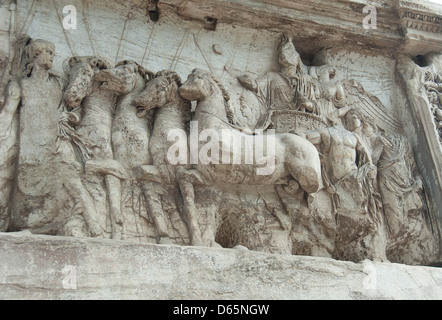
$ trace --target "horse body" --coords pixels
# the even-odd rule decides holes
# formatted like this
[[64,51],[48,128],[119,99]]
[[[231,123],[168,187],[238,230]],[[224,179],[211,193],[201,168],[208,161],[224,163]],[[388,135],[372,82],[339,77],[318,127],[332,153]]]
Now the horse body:
[[148,150],[150,133],[150,125],[148,119],[137,117],[137,109],[133,103],[134,99],[146,88],[146,81],[141,67],[134,62],[130,61],[122,61],[113,69],[103,71],[98,75],[98,79],[103,82],[101,88],[116,92],[119,96],[112,128],[112,141],[115,160],[119,161],[129,172],[133,169],[143,164],[150,163],[150,155]]
[[[316,148],[308,140],[292,134],[284,134],[274,135],[266,144],[261,143],[264,136],[258,136],[246,135],[230,123],[231,112],[227,103],[228,95],[224,88],[207,72],[196,69],[189,76],[187,80],[179,89],[179,94],[184,100],[197,102],[194,120],[198,126],[199,135],[203,134],[206,129],[222,139],[214,143],[222,142],[220,150],[215,147],[214,152],[225,151],[231,160],[236,155],[232,153],[232,144],[239,139],[245,139],[251,144],[253,151],[258,148],[262,156],[264,151],[273,156],[274,163],[268,171],[258,173],[258,161],[247,164],[244,160],[247,145],[241,143],[240,148],[241,158],[239,164],[230,163],[224,164],[209,162],[205,164],[200,161],[190,170],[181,167],[177,174],[177,178],[184,201],[184,213],[186,217],[192,245],[206,245],[207,241],[203,240],[203,233],[198,224],[198,211],[195,204],[195,195],[194,184],[209,185],[215,183],[240,184],[265,184],[269,185],[280,184],[293,185],[293,178],[308,193],[314,193],[318,191],[321,183],[321,169],[319,155]],[[209,239],[209,245],[217,245],[214,239]],[[190,153],[195,151],[190,149]]]
[[[134,61],[122,61],[117,64],[115,68],[104,70],[96,75],[97,80],[102,82],[100,89],[117,93],[118,97],[111,133],[112,145],[115,161],[123,167],[123,171],[126,176],[122,179],[133,179],[133,169],[152,161],[148,150],[150,134],[150,123],[148,119],[137,117],[137,110],[133,102],[138,95],[146,88],[146,71]],[[114,237],[124,237],[125,222],[121,213],[121,207],[118,208],[119,215],[111,215],[111,222],[115,229],[113,232]],[[118,201],[118,205],[121,206],[122,188],[120,179],[114,183],[118,185],[118,190],[111,196]]]
[[[138,116],[142,117],[151,110],[155,110],[152,132],[150,139],[149,149],[152,159],[152,165],[159,167],[167,166],[175,170],[167,177],[161,177],[171,184],[176,184],[175,171],[176,167],[171,165],[168,158],[168,151],[171,145],[176,143],[175,141],[169,141],[168,136],[173,130],[187,131],[186,125],[190,119],[191,110],[191,106],[189,102],[182,99],[178,93],[178,88],[181,82],[177,73],[161,71],[157,77],[149,83],[145,91],[136,99],[135,103],[138,108]],[[184,144],[183,149],[187,150],[187,141],[182,140],[178,142]]]
[[65,100],[69,108],[75,108],[81,105],[81,118],[76,127],[76,131],[91,141],[96,147],[93,153],[94,160],[98,160],[113,159],[113,154],[111,140],[111,131],[115,105],[116,101],[116,96],[113,92],[101,90],[99,82],[93,80],[94,71],[88,62],[82,62],[81,57],[76,57],[76,61],[70,62],[75,64],[71,66],[71,71],[69,74],[69,84],[64,95]]
[[[304,138],[289,133],[274,135],[272,140],[261,146],[260,142],[267,137],[258,135],[253,136],[244,134],[232,126],[228,121],[225,94],[219,84],[207,72],[195,69],[184,84],[180,88],[180,93],[183,98],[190,101],[194,100],[198,101],[194,119],[198,124],[198,129],[200,134],[206,129],[215,130],[221,138],[224,130],[231,138],[226,140],[221,139],[222,144],[221,149],[232,150],[230,143],[236,139],[248,140],[252,150],[256,152],[256,148],[267,149],[267,153],[273,153],[274,167],[263,174],[257,174],[257,163],[248,164],[242,161],[240,165],[206,164],[199,163],[193,167],[203,175],[203,179],[207,182],[241,183],[248,184],[287,184],[287,178],[294,178],[307,193],[314,193],[319,190],[321,179],[321,169],[319,155],[314,145]],[[241,154],[243,155],[251,150],[246,150],[247,144],[241,143]]]
[[121,221],[120,194],[120,182],[119,178],[126,175],[124,169],[119,162],[114,161],[114,156],[111,136],[114,113],[117,96],[114,92],[101,89],[101,83],[94,76],[101,69],[107,69],[111,67],[98,57],[73,57],[70,62],[71,71],[69,75],[70,82],[65,92],[64,98],[67,104],[71,109],[81,105],[82,116],[75,130],[95,145],[93,152],[93,160],[84,159],[86,171],[91,173],[104,175],[104,181],[106,185],[111,222],[112,234],[112,238],[121,238],[118,231],[117,221]]
[[[138,117],[142,117],[154,110],[155,110],[152,134],[150,138],[149,150],[151,155],[152,165],[144,165],[139,168],[140,178],[146,180],[144,184],[147,201],[159,238],[158,243],[168,243],[172,242],[170,238],[163,210],[158,192],[158,184],[167,187],[175,187],[177,184],[176,173],[179,167],[171,164],[168,158],[168,151],[170,147],[176,141],[169,141],[168,136],[171,130],[180,130],[184,133],[186,130],[186,123],[190,118],[191,108],[190,103],[182,99],[178,93],[178,88],[181,83],[179,76],[173,72],[160,71],[148,84],[145,91],[135,100],[135,104],[138,108]],[[187,151],[187,139],[177,142],[183,144],[182,150]]]
[[82,119],[80,123],[76,128],[79,133],[89,138],[97,146],[93,154],[94,160],[98,160],[113,159],[113,155],[111,133],[113,118],[115,111],[116,95],[112,93],[100,89],[97,83],[94,83],[92,93],[84,99],[83,106],[84,111]]

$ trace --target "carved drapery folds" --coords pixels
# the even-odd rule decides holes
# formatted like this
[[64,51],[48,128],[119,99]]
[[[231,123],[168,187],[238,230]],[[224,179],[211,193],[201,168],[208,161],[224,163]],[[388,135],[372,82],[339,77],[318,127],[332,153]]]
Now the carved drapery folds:
[[[0,231],[29,230],[34,233],[134,240],[143,242],[232,247],[241,245],[253,250],[278,253],[327,256],[352,261],[371,259],[418,264],[432,263],[439,250],[437,222],[429,204],[425,184],[417,171],[409,141],[401,133],[401,124],[387,113],[380,100],[366,92],[359,82],[339,79],[336,68],[328,65],[311,67],[303,63],[290,37],[284,33],[277,48],[280,70],[269,72],[255,79],[246,75],[238,75],[238,86],[244,88],[239,104],[235,105],[228,90],[209,72],[195,68],[186,80],[167,70],[151,72],[133,61],[122,61],[114,65],[101,56],[75,56],[64,62],[65,80],[54,75],[51,71],[55,48],[51,42],[29,39],[19,42],[16,80],[11,79],[0,118],[1,161]],[[426,71],[424,84],[438,127],[440,121],[441,73],[437,68]],[[247,124],[238,120],[234,114],[242,111],[248,114]],[[191,101],[197,101],[195,112],[191,113]]]

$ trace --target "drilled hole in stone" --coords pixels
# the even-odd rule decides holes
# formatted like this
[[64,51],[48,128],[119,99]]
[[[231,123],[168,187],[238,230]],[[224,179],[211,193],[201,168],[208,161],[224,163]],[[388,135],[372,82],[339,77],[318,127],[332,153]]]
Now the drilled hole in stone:
[[218,19],[211,17],[205,17],[204,29],[213,31],[216,30],[216,26],[217,26]]
[[413,59],[414,63],[415,63],[421,67],[426,67],[428,66],[428,62],[425,56],[423,55],[418,55],[414,58]]

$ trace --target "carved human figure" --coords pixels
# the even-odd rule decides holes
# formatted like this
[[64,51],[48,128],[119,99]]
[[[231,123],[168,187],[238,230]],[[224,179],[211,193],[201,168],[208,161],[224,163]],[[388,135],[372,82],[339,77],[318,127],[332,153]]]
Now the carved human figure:
[[17,109],[20,103],[21,89],[17,81],[11,80],[6,89],[6,95],[5,102],[2,109],[0,109],[0,232],[3,232],[7,230],[9,224],[11,203],[11,193],[15,172],[18,149],[18,118]]
[[[86,56],[84,57],[72,57],[68,63],[69,84],[64,92],[64,98],[68,107],[78,111],[78,122],[76,126],[76,131],[88,139],[95,146],[91,152],[91,159],[87,158],[82,160],[86,165],[86,176],[85,181],[86,187],[96,194],[93,190],[102,184],[100,180],[104,179],[107,200],[103,204],[102,198],[94,199],[97,206],[106,208],[106,202],[108,203],[111,226],[111,238],[117,237],[118,231],[117,221],[121,221],[121,199],[119,181],[129,176],[125,169],[119,162],[114,160],[111,136],[117,96],[115,92],[101,89],[101,83],[94,78],[95,73],[113,67],[106,59],[98,56]],[[104,167],[108,169],[108,173],[97,173],[90,170],[91,164],[98,161],[102,162]],[[106,229],[106,212],[101,226]]]
[[[422,181],[417,172],[415,164],[413,160],[414,157],[409,144],[405,137],[399,134],[391,134],[382,136],[383,150],[378,163],[380,188],[382,193],[385,213],[388,227],[392,234],[396,234],[400,232],[401,228],[401,221],[403,221],[403,216],[406,212],[404,197],[411,193],[420,193],[422,190]],[[416,207],[422,207],[421,201]]]
[[[347,178],[354,177],[358,180],[362,180],[366,173],[368,168],[372,163],[371,157],[365,146],[361,141],[360,137],[351,132],[360,126],[360,120],[350,112],[346,114],[349,120],[347,126],[353,130],[348,130],[341,126],[336,126],[329,128],[323,128],[312,131],[305,134],[306,138],[319,148],[325,159],[327,181],[326,186],[332,190],[339,184]],[[363,166],[358,166],[357,160],[357,152],[364,158]]]
[[370,205],[370,198],[373,191],[373,180],[376,175],[376,168],[373,163],[370,151],[361,137],[361,117],[357,111],[349,111],[346,115],[344,121],[346,128],[339,126],[311,131],[306,134],[307,139],[316,145],[323,157],[324,164],[323,169],[324,185],[331,195],[337,222],[337,237],[335,243],[334,257],[340,259],[358,261],[368,258],[386,260],[385,249],[386,245],[380,213],[376,209],[378,208]]
[[310,67],[309,72],[313,79],[317,79],[320,95],[318,99],[318,106],[317,113],[322,119],[326,123],[333,125],[337,124],[337,118],[333,119],[332,116],[336,114],[336,110],[345,107],[346,97],[345,91],[342,83],[335,79],[337,71],[336,68],[325,65],[326,66],[314,67]]
[[318,86],[313,79],[308,73],[308,69],[303,63],[290,37],[284,33],[278,46],[278,60],[280,67],[280,72],[268,72],[261,77],[255,80],[247,75],[239,76],[238,80],[241,85],[255,94],[258,103],[254,103],[251,99],[244,98],[242,102],[245,104],[252,104],[248,106],[261,114],[256,124],[254,129],[266,129],[270,124],[269,119],[273,110],[293,110],[306,111],[312,113],[317,113],[317,98],[320,95]]
[[388,253],[396,263],[427,263],[437,251],[437,240],[435,218],[426,202],[424,186],[420,175],[417,170],[411,145],[405,137],[397,133],[382,134],[382,151],[378,163],[379,188],[381,192],[387,229],[390,237]]
[[[35,232],[63,234],[69,232],[71,219],[78,215],[86,220],[87,229],[85,234],[92,236],[101,236],[103,231],[98,224],[95,210],[91,197],[84,187],[79,174],[81,167],[75,156],[72,143],[74,130],[68,124],[68,116],[63,104],[63,93],[64,83],[50,72],[55,52],[55,47],[52,43],[42,40],[30,40],[25,49],[26,56],[25,73],[20,82],[22,89],[20,115],[20,143],[17,176],[17,185],[14,195],[11,223],[12,230],[29,229]],[[63,195],[65,191],[75,205],[71,210],[68,217],[59,214],[67,201]]]

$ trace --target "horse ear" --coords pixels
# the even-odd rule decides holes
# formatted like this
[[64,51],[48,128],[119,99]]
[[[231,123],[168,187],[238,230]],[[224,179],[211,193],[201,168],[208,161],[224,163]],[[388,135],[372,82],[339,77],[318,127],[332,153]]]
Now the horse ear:
[[77,63],[79,62],[77,57],[72,57],[70,58],[68,63],[69,67],[71,67]]
[[149,70],[146,70],[145,68],[146,78],[149,81],[153,80],[156,76],[157,75],[153,72]]
[[111,63],[108,61],[104,59],[99,58],[101,59],[99,59],[100,63],[100,69],[111,69],[112,67]]
[[146,77],[146,71],[141,65],[137,64],[138,73],[144,78]]
[[176,82],[179,87],[182,85],[182,80],[180,76],[175,72],[174,71],[171,75],[172,80]]
[[100,57],[96,56],[89,61],[89,65],[94,69],[95,68],[102,70],[103,69],[110,69],[111,67],[109,63]]
[[114,66],[116,67],[123,66],[121,65],[125,65],[129,62],[126,60],[124,60],[119,62]]
[[31,53],[31,50],[32,46],[31,46],[34,42],[35,41],[31,38],[27,39],[24,46],[24,50],[26,54],[29,58],[31,58],[33,57],[30,57]]
[[89,60],[89,64],[91,67],[92,68],[99,67],[99,58],[95,57],[93,57],[93,58]]

